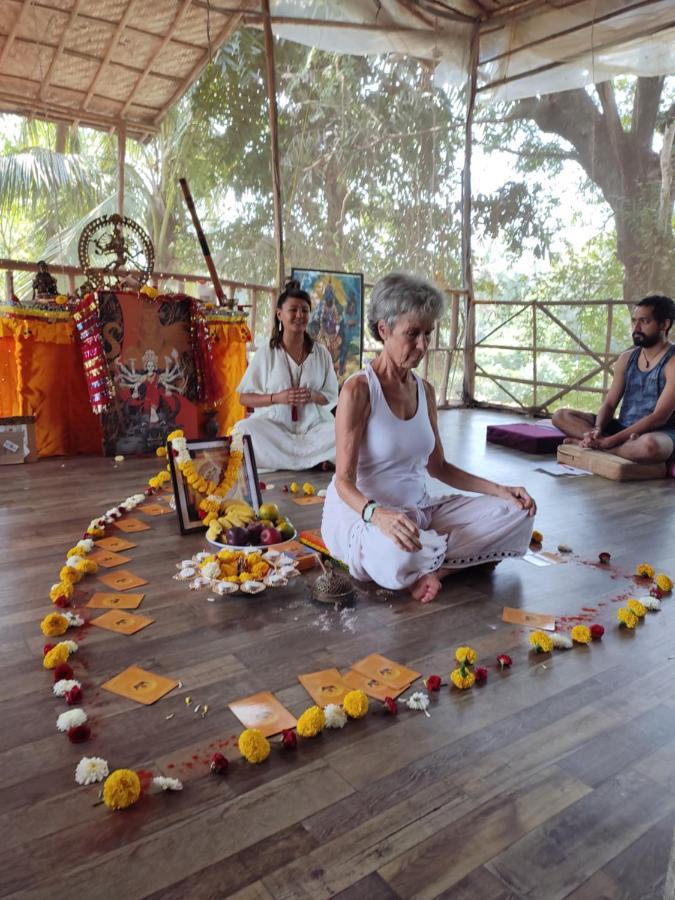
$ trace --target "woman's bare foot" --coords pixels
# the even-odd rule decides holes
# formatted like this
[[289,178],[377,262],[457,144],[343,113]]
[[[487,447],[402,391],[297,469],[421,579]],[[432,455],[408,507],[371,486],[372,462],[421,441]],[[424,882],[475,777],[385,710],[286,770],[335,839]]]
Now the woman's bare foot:
[[441,580],[452,570],[441,568],[435,572],[429,573],[422,576],[410,587],[410,592],[414,599],[422,603],[427,603],[433,601],[439,592],[442,585]]
[[563,440],[563,444],[568,445],[575,445],[579,446],[582,444],[582,440],[576,438],[568,437]]

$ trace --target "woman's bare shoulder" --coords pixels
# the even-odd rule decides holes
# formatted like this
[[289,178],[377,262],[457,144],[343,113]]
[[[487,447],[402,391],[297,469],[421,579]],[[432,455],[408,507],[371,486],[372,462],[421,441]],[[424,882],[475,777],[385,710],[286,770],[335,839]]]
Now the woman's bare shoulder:
[[349,378],[342,387],[340,394],[340,398],[344,397],[349,402],[356,405],[365,405],[369,403],[370,399],[370,394],[367,376],[365,373],[357,373]]

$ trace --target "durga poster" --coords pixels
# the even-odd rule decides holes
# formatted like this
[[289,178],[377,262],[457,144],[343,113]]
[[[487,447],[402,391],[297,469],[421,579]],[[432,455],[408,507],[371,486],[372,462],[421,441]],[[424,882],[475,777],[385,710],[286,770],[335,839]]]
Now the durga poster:
[[144,300],[131,293],[100,292],[98,296],[101,331],[108,368],[115,386],[113,402],[103,414],[104,452],[109,455],[149,453],[165,443],[167,435],[176,428],[182,428],[188,437],[197,437],[196,384],[190,332],[190,300]]

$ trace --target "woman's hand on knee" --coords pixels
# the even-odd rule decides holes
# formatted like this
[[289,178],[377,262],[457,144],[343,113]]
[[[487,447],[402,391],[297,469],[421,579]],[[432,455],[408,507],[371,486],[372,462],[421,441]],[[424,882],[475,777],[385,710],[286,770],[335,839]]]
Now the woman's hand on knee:
[[419,530],[416,524],[403,513],[398,510],[378,506],[374,511],[371,521],[380,531],[404,551],[413,552],[420,550],[422,545],[419,539]]
[[504,498],[516,503],[520,508],[527,511],[530,517],[534,516],[537,510],[535,502],[524,487],[518,486],[508,486],[504,485],[502,488]]

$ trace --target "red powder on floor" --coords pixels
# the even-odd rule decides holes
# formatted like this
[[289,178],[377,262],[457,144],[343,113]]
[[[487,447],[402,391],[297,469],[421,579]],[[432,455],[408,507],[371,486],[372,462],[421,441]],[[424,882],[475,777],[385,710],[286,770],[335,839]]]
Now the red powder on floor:
[[588,612],[594,613],[597,612],[597,608],[595,607],[582,607],[582,610]]
[[148,789],[152,781],[153,777],[153,773],[146,770],[140,769],[136,770],[141,784],[141,793],[145,793]]
[[167,768],[171,769],[175,768],[175,764],[171,763],[167,765]]

